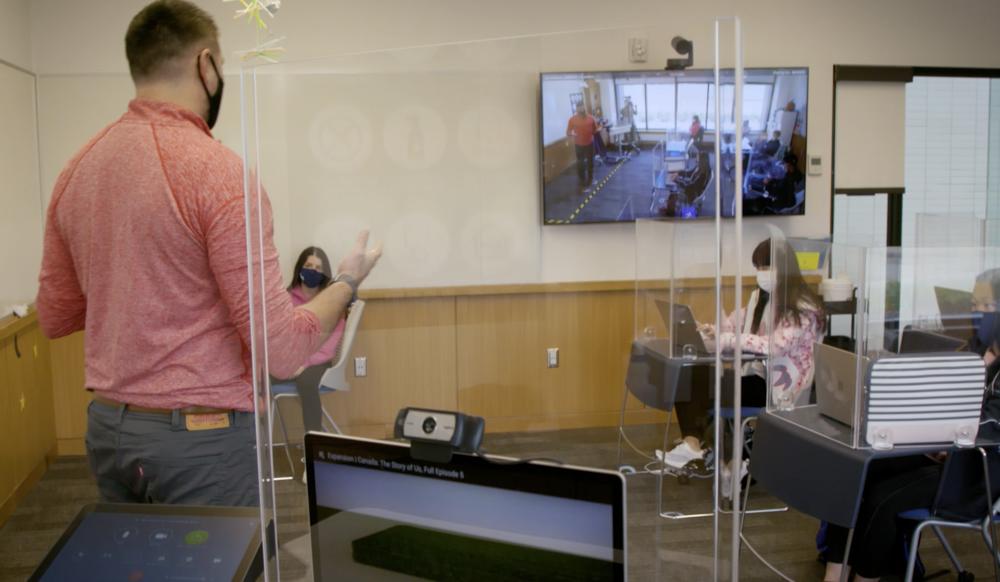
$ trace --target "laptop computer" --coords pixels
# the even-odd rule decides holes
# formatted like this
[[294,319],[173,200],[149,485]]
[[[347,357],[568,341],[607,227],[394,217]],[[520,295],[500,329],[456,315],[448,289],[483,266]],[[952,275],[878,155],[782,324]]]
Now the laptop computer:
[[[675,304],[673,308],[673,329],[670,333],[675,354],[681,354],[684,345],[692,345],[698,355],[709,355],[713,353],[708,350],[703,337],[697,328],[697,322],[689,306],[682,304]],[[654,300],[665,324],[669,330],[671,322],[670,315],[671,305],[668,301]]]
[[[675,304],[673,308],[673,320],[674,328],[671,335],[672,353],[676,356],[682,355],[684,346],[689,345],[693,346],[697,356],[709,356],[714,355],[714,351],[708,349],[701,333],[697,327],[697,322],[690,307],[684,304]],[[667,329],[669,330],[671,322],[670,317],[671,308],[669,302],[660,300],[654,300]],[[762,359],[764,355],[742,349],[741,353],[744,359]],[[732,355],[732,350],[723,350],[724,355]]]
[[934,289],[944,334],[962,340],[967,340],[971,338],[973,333],[973,322],[971,313],[972,293],[967,291],[936,286]]
[[969,342],[945,334],[923,330],[915,330],[908,327],[903,332],[900,341],[899,354],[916,353],[955,352],[964,350]]
[[[857,373],[859,356],[855,353],[817,342],[814,347],[815,379],[817,406],[820,414],[849,426],[853,426],[858,382]],[[869,361],[868,357],[862,357],[862,370],[867,370]]]
[[84,506],[29,579],[38,581],[89,580],[97,581],[120,580],[193,580],[231,581],[256,580],[262,572],[262,561],[259,508],[255,507],[212,507],[171,505],[98,503]]
[[620,581],[626,579],[625,481],[620,473],[542,462],[512,463],[507,459],[456,453],[448,464],[412,459],[409,444],[310,432],[305,439],[314,580],[336,580],[453,579],[573,579]]

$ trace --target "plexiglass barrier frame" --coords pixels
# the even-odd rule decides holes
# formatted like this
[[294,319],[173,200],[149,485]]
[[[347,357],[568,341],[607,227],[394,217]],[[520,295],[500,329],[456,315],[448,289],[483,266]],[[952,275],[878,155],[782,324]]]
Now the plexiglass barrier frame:
[[[774,326],[768,376],[782,381],[771,381],[767,408],[773,415],[849,448],[864,449],[967,443],[970,419],[961,420],[956,408],[943,401],[938,410],[956,409],[949,419],[934,415],[923,403],[969,379],[966,363],[976,368],[975,361],[962,362],[960,356],[973,351],[974,317],[970,305],[977,279],[1000,264],[996,247],[915,246],[903,247],[859,247],[828,242],[829,267],[821,280],[779,270],[776,288],[778,303],[786,304],[794,294],[804,310],[799,327],[809,325],[818,295],[823,321],[812,353],[812,371],[793,361],[781,361],[789,341],[788,326]],[[772,265],[803,265],[803,248],[818,242],[789,239],[772,249]],[[793,383],[798,372],[812,372],[814,391],[787,398],[782,383]],[[892,415],[923,425],[927,436],[925,441],[901,429]],[[798,286],[809,288],[803,295],[788,291]],[[953,374],[945,369],[950,366],[967,371]],[[978,422],[978,404],[973,418]],[[803,354],[808,346],[798,347]]]
[[[424,404],[487,415],[487,442],[491,451],[526,454],[514,446],[504,449],[503,431],[576,426],[600,413],[584,408],[570,416],[556,394],[575,394],[572,382],[589,382],[546,367],[534,352],[516,361],[502,357],[478,361],[476,347],[517,338],[531,347],[543,329],[569,323],[577,330],[592,324],[578,307],[560,308],[572,292],[545,285],[560,276],[559,258],[568,252],[558,236],[541,235],[536,197],[517,194],[537,190],[537,175],[523,170],[539,166],[535,132],[514,111],[537,110],[538,72],[566,69],[559,55],[574,54],[612,71],[616,61],[598,49],[604,36],[615,43],[637,32],[632,28],[417,48],[267,65],[247,65],[242,76],[246,208],[254,337],[252,344],[258,414],[262,523],[277,519],[276,554],[266,571],[273,580],[298,562],[298,525],[283,519],[280,500],[298,480],[283,480],[270,439],[276,427],[268,369],[268,309],[262,262],[272,235],[284,270],[290,268],[298,249],[315,244],[326,246],[333,264],[359,228],[371,227],[373,238],[386,240],[386,256],[365,286],[377,289],[364,316],[377,327],[362,326],[364,349],[405,344],[433,351],[443,336],[456,338],[449,348],[430,355],[457,354],[457,395],[451,400],[417,390],[396,405]],[[739,273],[748,273],[744,259],[737,260],[742,222],[738,199],[735,220],[715,223],[701,222],[698,229],[704,240],[705,319],[717,322],[737,307]],[[354,377],[351,394],[332,394],[333,414],[348,433],[384,437],[391,416],[386,404],[373,404],[378,389],[397,395],[393,382],[408,380],[419,386],[423,367],[378,376],[379,383]],[[729,577],[717,567],[726,551],[738,556],[738,521],[721,508],[719,474],[714,476],[709,516],[714,522],[712,578]],[[736,69],[735,143],[740,143],[742,83],[738,23],[722,21],[733,32],[735,61],[716,64],[716,92],[722,69]],[[505,294],[507,285],[524,288],[498,306],[484,306],[489,297],[465,289],[484,285]],[[425,317],[436,302],[451,303],[452,324]],[[531,377],[545,389],[532,389],[508,369],[530,361]],[[571,345],[560,352],[561,366],[581,361]],[[739,465],[741,431],[734,431],[731,447]],[[609,400],[602,386],[595,402],[619,401],[617,385]],[[485,131],[487,119],[503,121],[500,134]],[[391,303],[405,301],[421,309],[392,311]],[[621,415],[644,419],[643,411],[621,409]],[[657,557],[651,576],[670,566]],[[538,418],[521,419],[532,406],[540,410]],[[413,129],[421,131],[420,147],[415,146]],[[734,156],[737,181],[741,172],[739,156]],[[690,242],[670,246],[673,253]],[[372,355],[372,365],[387,366]],[[737,577],[738,563],[727,574]],[[392,317],[406,320],[398,328]]]

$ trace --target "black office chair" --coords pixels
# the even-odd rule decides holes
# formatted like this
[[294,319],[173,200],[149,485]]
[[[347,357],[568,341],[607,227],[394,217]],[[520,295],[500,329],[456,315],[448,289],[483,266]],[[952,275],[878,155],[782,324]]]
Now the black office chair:
[[918,521],[909,547],[905,582],[913,581],[921,535],[925,527],[930,527],[943,546],[958,575],[958,580],[973,580],[973,575],[964,569],[940,529],[944,527],[978,530],[993,559],[995,577],[1000,557],[994,545],[995,534],[994,517],[1000,509],[1000,496],[997,487],[1000,483],[1000,453],[996,446],[952,451],[945,462],[939,487],[933,507],[902,512],[900,518]]

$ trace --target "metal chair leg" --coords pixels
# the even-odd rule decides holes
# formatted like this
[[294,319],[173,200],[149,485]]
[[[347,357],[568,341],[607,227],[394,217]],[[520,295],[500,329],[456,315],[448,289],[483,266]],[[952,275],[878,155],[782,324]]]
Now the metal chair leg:
[[955,554],[952,548],[941,531],[937,526],[932,526],[932,530],[940,542],[953,566],[956,572],[963,572],[964,570],[958,558]]
[[922,522],[915,528],[909,550],[906,573],[905,572],[904,582],[912,582],[919,548],[920,538],[923,529],[929,522]]
[[321,406],[322,413],[326,420],[332,428],[335,434],[343,434],[339,427],[333,419],[325,408]]
[[[282,431],[284,442],[279,444],[283,446],[288,463],[289,469],[292,475],[284,478],[289,479],[294,478],[294,464],[289,450],[290,442],[278,399],[274,398],[272,401],[272,405],[276,413],[276,417]],[[274,445],[272,443],[272,451]]]

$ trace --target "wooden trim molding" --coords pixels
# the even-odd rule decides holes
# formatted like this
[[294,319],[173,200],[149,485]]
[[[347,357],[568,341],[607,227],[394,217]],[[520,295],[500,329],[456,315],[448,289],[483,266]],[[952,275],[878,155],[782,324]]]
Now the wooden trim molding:
[[[363,289],[358,293],[362,299],[369,300],[444,297],[464,297],[498,295],[548,294],[600,292],[635,291],[638,284],[639,289],[652,289],[664,287],[667,279],[652,279],[648,280],[589,281],[556,283],[532,283],[406,288]],[[715,286],[715,277],[692,277],[679,280],[679,287],[687,289],[709,289]],[[733,286],[734,276],[723,276],[723,286]],[[752,279],[748,280],[744,276],[746,283],[753,283]]]
[[28,314],[24,317],[18,317],[14,315],[10,315],[0,319],[0,342],[18,333],[37,323],[37,312],[32,305]]

